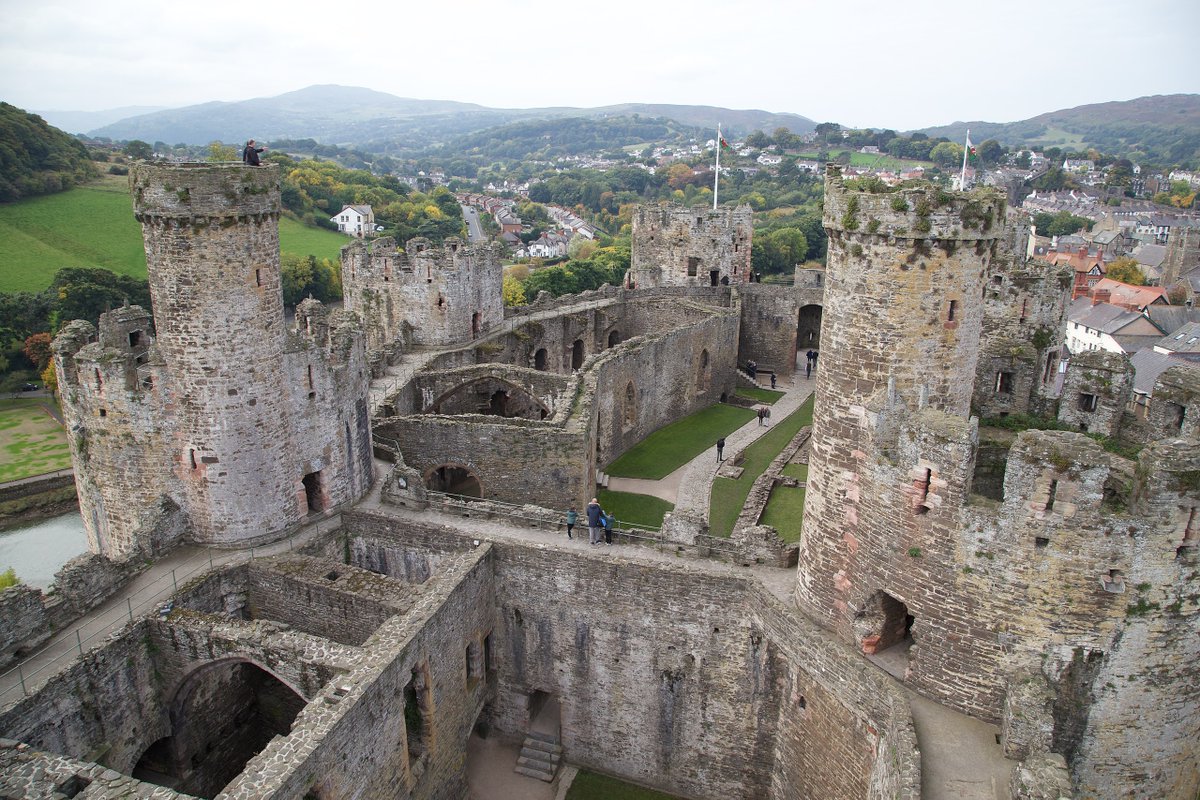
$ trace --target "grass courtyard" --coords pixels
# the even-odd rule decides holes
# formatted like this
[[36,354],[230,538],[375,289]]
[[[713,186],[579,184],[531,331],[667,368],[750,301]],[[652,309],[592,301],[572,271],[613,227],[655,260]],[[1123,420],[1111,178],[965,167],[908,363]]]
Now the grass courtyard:
[[637,526],[655,528],[661,527],[665,514],[675,508],[672,503],[654,496],[600,489],[597,498],[605,512],[614,515],[618,522],[618,527]]
[[[770,430],[744,450],[743,474],[737,479],[718,477],[714,479],[710,500],[710,533],[715,536],[729,537],[755,480],[764,472],[771,462],[803,427],[811,424],[814,398],[810,396],[808,400],[789,416],[775,423]],[[803,489],[791,489],[792,495],[783,494],[777,502],[773,492],[771,502],[778,504],[773,513],[769,502],[763,523],[774,525],[786,541],[798,540],[800,520],[796,504],[803,508]],[[769,521],[772,514],[788,523],[782,526]],[[788,522],[795,513],[794,523]]]
[[42,474],[71,467],[71,460],[66,432],[36,398],[0,400],[0,483]]
[[755,412],[749,409],[723,404],[717,404],[656,431],[605,468],[605,472],[612,476],[656,480],[662,479],[706,450],[714,448],[716,440],[728,435],[755,417]]

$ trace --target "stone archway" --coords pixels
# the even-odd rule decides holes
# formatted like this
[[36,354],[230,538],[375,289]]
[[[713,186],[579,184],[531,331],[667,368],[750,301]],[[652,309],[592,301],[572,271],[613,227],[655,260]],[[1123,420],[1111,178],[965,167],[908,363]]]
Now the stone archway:
[[246,763],[265,748],[274,737],[289,735],[294,719],[307,702],[298,690],[267,669],[248,659],[230,658],[207,663],[187,675],[176,689],[168,707],[170,733],[150,745],[143,753],[132,772],[133,777],[203,798],[212,798],[244,769]]
[[482,498],[482,484],[466,465],[456,464],[444,464],[427,471],[425,477],[425,485],[428,490],[467,497]]
[[586,355],[584,342],[580,339],[576,339],[572,344],[571,355],[571,369],[576,370],[581,369]]
[[803,352],[819,349],[820,343],[820,334],[823,311],[822,305],[810,304],[800,307],[798,318],[796,346],[798,351]]
[[428,411],[432,413],[452,415],[459,414],[480,414],[508,418],[543,419],[550,415],[550,410],[546,404],[518,385],[494,376],[484,376],[467,381],[445,392],[430,405]]
[[897,645],[909,645],[912,640],[912,629],[915,619],[905,603],[885,591],[878,591],[868,598],[861,609],[856,615],[854,623],[855,632],[863,652],[869,655],[881,653]]

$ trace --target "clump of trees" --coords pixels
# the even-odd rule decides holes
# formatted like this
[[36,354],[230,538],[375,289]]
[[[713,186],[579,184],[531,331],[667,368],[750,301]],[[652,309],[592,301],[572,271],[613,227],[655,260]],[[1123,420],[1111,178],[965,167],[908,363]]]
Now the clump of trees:
[[78,140],[51,126],[39,117],[7,103],[0,102],[0,202],[12,202],[24,198],[61,191],[97,176],[97,171],[90,159],[87,148]]
[[1045,212],[1040,212],[1034,215],[1033,221],[1038,235],[1045,236],[1061,236],[1075,233],[1085,228],[1090,231],[1094,223],[1092,220],[1072,214],[1065,210],[1052,214]]

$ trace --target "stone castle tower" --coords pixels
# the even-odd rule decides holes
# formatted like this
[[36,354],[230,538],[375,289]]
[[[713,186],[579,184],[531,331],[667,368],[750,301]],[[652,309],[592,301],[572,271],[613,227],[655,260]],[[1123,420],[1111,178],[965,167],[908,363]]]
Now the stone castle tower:
[[724,206],[714,209],[702,207],[688,208],[664,205],[639,205],[633,213],[631,252],[631,280],[638,289],[665,286],[716,286],[724,283],[740,283],[749,281],[753,222],[751,209],[747,204],[732,208]]
[[946,705],[1003,725],[1006,753],[1018,757],[1042,751],[1064,755],[1080,795],[1194,798],[1200,779],[1193,768],[1200,756],[1200,646],[1194,634],[1200,615],[1194,581],[1200,521],[1200,446],[1187,420],[1196,399],[1190,394],[1178,403],[1183,423],[1142,450],[1137,463],[1105,451],[1084,433],[1029,430],[1017,436],[1006,452],[1002,494],[997,500],[972,491],[979,430],[970,405],[984,336],[984,312],[992,263],[1002,247],[1005,200],[989,190],[950,194],[931,187],[874,194],[852,190],[833,169],[826,183],[825,223],[830,244],[809,476],[795,599],[814,619],[869,655],[895,646],[906,660],[905,681],[911,688]]
[[275,538],[310,514],[359,497],[371,484],[370,438],[366,398],[368,379],[362,333],[355,318],[338,313],[335,320],[309,306],[303,331],[285,331],[278,246],[279,176],[277,167],[250,168],[231,164],[137,165],[130,174],[135,214],[142,225],[153,307],[154,337],[147,312],[133,306],[102,316],[99,341],[89,343],[91,325],[75,322],[55,342],[84,518],[93,550],[115,557],[154,550],[174,537],[213,545],[241,545]]
[[440,346],[468,341],[503,321],[501,246],[497,244],[469,245],[452,236],[439,246],[422,237],[409,240],[401,251],[393,238],[354,241],[342,248],[343,286],[346,309],[356,313],[363,319],[370,353],[390,355],[410,344]]

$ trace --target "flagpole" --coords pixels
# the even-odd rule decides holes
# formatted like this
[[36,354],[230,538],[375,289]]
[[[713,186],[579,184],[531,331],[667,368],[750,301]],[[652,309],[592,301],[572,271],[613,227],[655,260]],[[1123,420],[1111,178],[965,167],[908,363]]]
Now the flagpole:
[[967,159],[970,148],[969,129],[967,129],[966,136],[966,140],[964,148],[962,167],[960,175],[960,191],[966,191],[965,184],[965,170],[967,163]]
[[719,171],[719,159],[721,147],[721,139],[720,124],[718,122],[716,146],[716,156],[714,173],[714,177],[713,198],[714,196],[713,207],[714,211],[718,208]]

